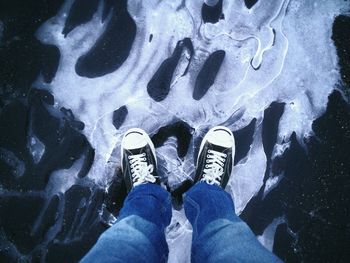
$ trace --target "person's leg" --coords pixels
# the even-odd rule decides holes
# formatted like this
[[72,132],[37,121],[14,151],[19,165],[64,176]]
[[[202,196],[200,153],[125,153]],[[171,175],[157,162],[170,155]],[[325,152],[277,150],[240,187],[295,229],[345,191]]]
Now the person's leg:
[[193,262],[281,262],[278,258],[260,244],[256,237],[249,228],[234,212],[234,205],[231,196],[220,187],[216,185],[210,185],[204,182],[199,182],[185,194],[184,207],[186,215],[193,227],[192,252],[191,258]]
[[158,185],[159,181],[156,169],[157,163],[154,146],[146,132],[138,128],[128,130],[124,136],[121,145],[121,164],[125,183],[129,193],[125,201],[116,224],[102,234],[98,241],[95,245],[82,260],[82,262],[166,262],[168,254],[168,248],[165,237],[164,230],[166,226],[170,224],[171,216],[171,207],[170,194]]
[[185,194],[184,207],[186,215],[193,227],[192,258],[192,262],[279,262],[280,260],[260,244],[247,225],[235,214],[233,201],[230,195],[223,190],[226,186],[232,170],[235,152],[235,143],[233,135],[231,131],[225,127],[218,126],[211,129],[205,136],[200,146],[197,162],[196,174],[194,180],[197,184]]
[[168,254],[168,248],[165,237],[164,230],[167,225],[169,225],[171,218],[171,203],[169,193],[158,185],[149,183],[140,185],[134,188],[129,194],[120,213],[117,223],[101,235],[98,241],[94,246],[80,262],[166,262]]

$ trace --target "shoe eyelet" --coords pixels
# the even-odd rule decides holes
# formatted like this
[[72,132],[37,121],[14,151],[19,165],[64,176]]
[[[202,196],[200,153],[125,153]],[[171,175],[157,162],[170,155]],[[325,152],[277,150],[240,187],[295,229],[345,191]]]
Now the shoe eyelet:
[[146,161],[146,157],[145,158],[144,156],[143,161]]
[[210,150],[208,150],[208,153],[212,153],[212,151]]
[[210,155],[208,153],[207,158],[210,158]]
[[205,168],[208,168],[208,165],[205,165]]
[[129,161],[131,158],[131,156],[128,156]]
[[206,160],[206,163],[209,163],[209,160]]

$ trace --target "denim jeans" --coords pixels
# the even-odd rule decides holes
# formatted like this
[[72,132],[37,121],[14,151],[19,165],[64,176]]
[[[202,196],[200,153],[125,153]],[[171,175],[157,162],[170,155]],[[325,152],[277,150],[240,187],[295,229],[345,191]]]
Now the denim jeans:
[[[234,212],[234,206],[231,196],[218,186],[200,182],[195,185],[184,196],[184,207],[185,213],[193,228],[191,262],[281,262],[278,258],[262,246],[248,227]],[[159,186],[154,184],[144,184],[134,188],[129,194],[120,213],[117,223],[101,235],[98,241],[82,260],[82,262],[167,262],[168,248],[164,233],[165,227],[170,224],[171,216],[171,201],[169,193]]]

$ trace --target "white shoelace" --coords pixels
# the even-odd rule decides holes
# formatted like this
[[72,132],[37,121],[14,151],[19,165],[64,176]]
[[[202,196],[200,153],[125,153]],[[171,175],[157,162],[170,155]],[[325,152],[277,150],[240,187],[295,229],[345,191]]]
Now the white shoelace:
[[200,181],[205,181],[206,183],[211,184],[211,185],[216,184],[220,186],[221,176],[222,176],[224,171],[223,168],[227,155],[224,153],[219,152],[212,150],[208,150],[208,154],[207,155],[205,168],[203,170],[203,177]]
[[156,179],[152,174],[154,168],[152,164],[148,165],[147,166],[146,157],[146,153],[141,153],[143,154],[132,155],[128,156],[129,162],[131,169],[131,173],[134,187],[135,186],[148,182],[153,183],[157,180]]

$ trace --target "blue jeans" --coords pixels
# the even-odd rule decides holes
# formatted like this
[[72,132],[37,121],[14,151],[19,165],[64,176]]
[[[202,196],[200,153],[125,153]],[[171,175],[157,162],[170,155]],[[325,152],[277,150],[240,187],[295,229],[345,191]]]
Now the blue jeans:
[[[191,262],[281,262],[278,258],[262,246],[248,227],[234,212],[234,206],[231,196],[218,186],[200,182],[195,185],[185,194],[184,201],[185,213],[193,228]],[[171,216],[171,201],[169,193],[159,186],[154,184],[144,184],[134,188],[129,194],[120,213],[117,223],[101,235],[98,241],[82,260],[81,262],[167,262],[168,248],[164,233],[165,227],[170,224]]]

